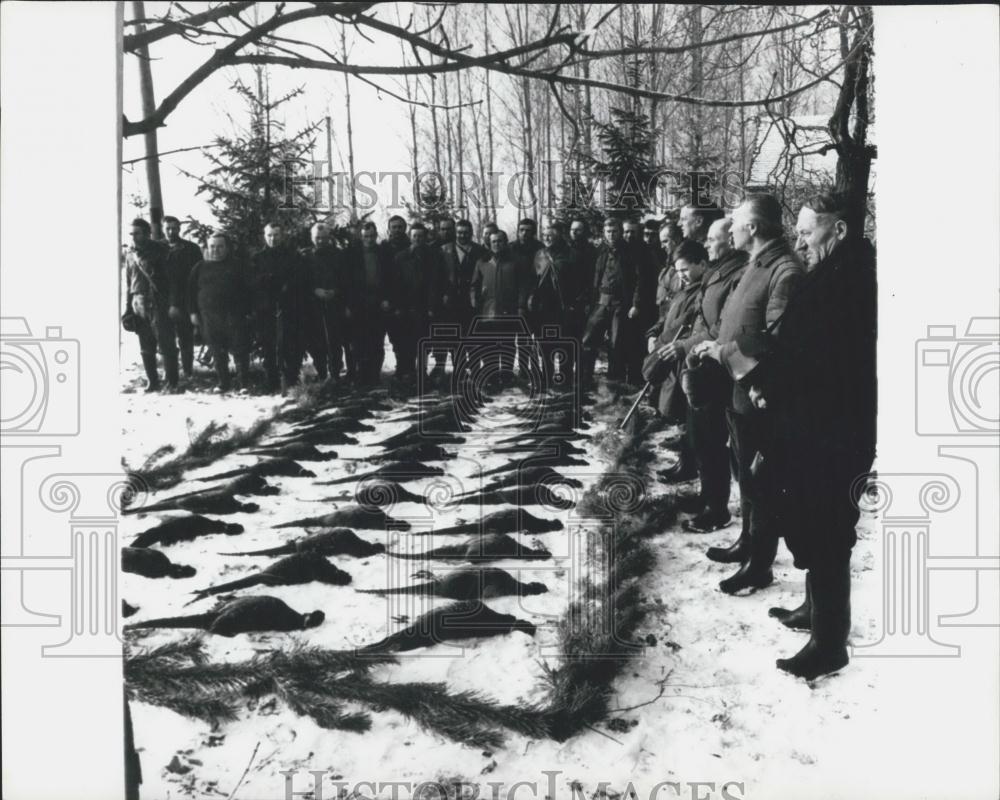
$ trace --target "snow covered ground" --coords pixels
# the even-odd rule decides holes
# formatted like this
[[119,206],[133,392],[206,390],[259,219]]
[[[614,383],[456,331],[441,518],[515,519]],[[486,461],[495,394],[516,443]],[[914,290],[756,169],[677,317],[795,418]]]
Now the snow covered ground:
[[[372,730],[362,734],[324,730],[278,703],[266,702],[217,730],[159,707],[132,703],[136,742],[143,769],[142,798],[236,797],[248,800],[355,795],[409,798],[419,782],[464,782],[466,792],[508,796],[519,780],[521,797],[611,796],[634,791],[637,797],[791,798],[982,797],[996,740],[927,735],[928,719],[936,732],[961,729],[963,712],[933,688],[953,678],[945,659],[855,659],[842,673],[811,685],[776,671],[773,659],[795,653],[806,638],[766,616],[769,605],[798,605],[803,583],[786,550],[779,551],[774,586],[747,597],[726,597],[716,585],[733,570],[704,559],[705,548],[734,540],[740,523],[736,517],[730,529],[707,535],[687,534],[674,525],[651,540],[658,563],[642,584],[648,613],[640,633],[649,645],[617,681],[613,720],[562,743],[508,734],[506,746],[493,752],[466,747],[428,731],[393,711],[374,713]],[[334,447],[341,459],[308,464],[318,478],[268,478],[282,493],[253,499],[262,511],[224,517],[247,528],[238,536],[215,535],[164,548],[172,561],[197,567],[195,578],[153,580],[125,574],[121,596],[141,610],[128,622],[209,609],[212,598],[184,608],[190,591],[257,570],[268,560],[218,554],[269,547],[303,534],[303,529],[271,529],[273,524],[327,512],[352,485],[319,487],[315,481],[340,477],[370,465],[342,460],[371,454],[380,440],[407,427],[393,420],[413,407],[377,413],[377,431],[358,434],[358,445]],[[503,703],[529,703],[543,699],[542,664],[556,660],[552,620],[563,613],[573,572],[558,561],[524,568],[513,561],[496,563],[524,581],[539,580],[550,586],[547,595],[489,600],[490,607],[540,625],[534,639],[520,632],[474,642],[447,654],[441,646],[401,656],[399,664],[373,670],[378,679],[444,681],[453,690],[477,690]],[[384,598],[354,591],[386,586],[388,558],[380,555],[365,559],[332,558],[353,576],[352,586],[305,585],[267,589],[299,611],[325,610],[327,622],[311,630],[288,634],[205,637],[209,654],[215,660],[241,660],[258,651],[303,643],[341,649],[375,641],[400,627]],[[227,397],[191,392],[170,397],[128,393],[123,448],[133,465],[163,444],[183,445],[189,432],[217,419],[243,428],[284,401],[273,397]],[[864,516],[853,561],[853,644],[874,643],[882,626],[881,541],[876,519]],[[444,466],[464,486],[508,458],[474,442]],[[419,522],[431,514],[435,527],[452,524],[475,507],[427,507],[406,502],[386,511]],[[524,397],[512,389],[488,407],[476,423],[485,430],[511,422],[505,411]],[[607,468],[600,451],[588,443],[590,466],[559,470],[588,484]],[[255,460],[235,454],[187,476],[192,479]],[[161,517],[125,518],[122,544]],[[970,659],[962,676],[992,690],[996,678],[975,672]],[[179,636],[177,631],[155,631],[136,641],[152,646]],[[535,537],[556,555],[566,536],[561,531]],[[132,366],[124,374],[124,391],[136,386],[138,371]],[[566,514],[539,506],[526,509],[539,517]],[[434,478],[404,484],[419,495]],[[358,531],[364,539],[387,541],[385,532]],[[410,620],[428,607],[426,602],[404,609]],[[658,442],[676,437],[676,429],[658,434]],[[679,490],[653,483],[653,494]],[[395,780],[409,783],[401,789],[385,785]],[[187,481],[163,496],[190,488]]]

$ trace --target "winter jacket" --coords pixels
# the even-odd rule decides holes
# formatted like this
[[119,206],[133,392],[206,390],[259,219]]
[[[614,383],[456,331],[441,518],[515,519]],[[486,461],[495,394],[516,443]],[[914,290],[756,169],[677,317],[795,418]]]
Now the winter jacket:
[[395,294],[393,304],[396,309],[409,316],[424,317],[437,314],[440,310],[444,292],[442,280],[444,271],[439,250],[433,246],[411,247],[396,254],[393,264],[394,268]]
[[637,250],[621,242],[615,247],[605,244],[600,249],[596,258],[594,286],[598,296],[598,303],[605,305],[642,308],[640,273],[643,262]]
[[180,238],[176,243],[168,243],[167,268],[168,290],[169,305],[177,307],[188,314],[187,288],[191,270],[203,257],[201,249],[193,242]]
[[515,256],[509,250],[503,253],[493,255],[478,262],[474,271],[470,293],[470,299],[478,315],[487,318],[522,316],[526,315],[528,298],[535,284],[535,277],[533,266],[522,258]]
[[489,257],[489,252],[482,246],[472,241],[464,253],[454,241],[441,246],[440,251],[444,273],[443,278],[445,293],[448,298],[448,311],[467,314],[472,312],[470,297],[472,280],[478,260]]
[[161,241],[149,240],[140,247],[131,246],[126,255],[127,280],[129,296],[142,295],[149,301],[154,297],[159,304],[167,305],[169,301],[169,283],[167,267],[168,247]]
[[764,454],[764,464],[770,474],[786,540],[798,567],[807,568],[842,557],[855,544],[858,510],[851,493],[858,479],[868,472],[875,456],[877,400],[876,355],[877,331],[877,290],[874,251],[867,239],[840,241],[828,256],[802,278],[800,287],[787,305],[782,321],[761,357],[759,365],[742,380],[761,389],[776,422],[774,441]]
[[[766,243],[750,261],[735,289],[731,292],[723,307],[717,341],[721,345],[720,362],[726,367],[734,381],[738,381],[747,371],[747,364],[766,350],[787,305],[797,289],[805,273],[798,258],[784,238],[778,238]],[[751,413],[753,408],[746,390],[735,382],[731,406],[736,413]]]
[[528,300],[533,314],[559,317],[569,309],[574,300],[574,294],[578,292],[575,282],[578,278],[575,254],[572,248],[563,242],[537,251],[534,260],[534,270],[536,277],[536,285]]
[[728,297],[740,281],[748,261],[747,252],[740,250],[731,250],[720,259],[712,264],[701,280],[701,295],[699,312],[696,316],[692,331],[678,342],[682,357],[686,356],[700,342],[717,339],[723,307]]
[[232,257],[220,261],[201,261],[192,268],[189,278],[188,297],[190,304],[190,313],[204,317],[212,317],[232,319],[246,319],[251,307],[251,297],[249,272],[244,263]]

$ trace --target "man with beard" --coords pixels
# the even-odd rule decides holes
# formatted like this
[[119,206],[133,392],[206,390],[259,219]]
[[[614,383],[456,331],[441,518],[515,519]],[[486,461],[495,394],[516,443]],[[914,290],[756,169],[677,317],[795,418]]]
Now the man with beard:
[[191,306],[191,323],[200,329],[203,338],[210,349],[217,375],[219,392],[227,392],[232,388],[228,364],[230,353],[234,357],[241,394],[248,392],[249,348],[247,325],[251,302],[248,271],[244,263],[236,258],[229,238],[224,233],[215,233],[208,240],[205,260],[195,265],[190,274],[188,296]]
[[[473,309],[470,298],[472,278],[478,261],[489,256],[486,249],[472,240],[473,231],[471,222],[462,218],[454,226],[454,240],[445,243],[440,247],[444,273],[443,280],[445,293],[441,321],[459,326],[459,339],[468,335],[473,315]],[[435,365],[431,374],[436,377],[443,375],[447,356],[451,354],[454,370],[458,371],[457,351],[452,347],[435,350]]]
[[[700,481],[700,491],[693,504],[694,518],[683,522],[683,528],[690,532],[710,532],[727,526],[731,518],[728,508],[731,478],[726,411],[732,391],[731,378],[715,361],[707,360],[698,367],[690,366],[688,386],[688,408],[686,422],[689,445]],[[724,304],[742,276],[748,260],[746,252],[732,248],[730,241],[731,219],[724,218],[711,224],[706,242],[711,265],[703,279],[700,312],[696,318],[691,335],[676,342],[676,348],[682,361],[702,342],[717,338]],[[744,530],[750,519],[743,517]]]
[[427,229],[422,223],[416,222],[410,226],[410,248],[397,254],[394,264],[395,286],[394,315],[392,321],[397,358],[396,377],[402,381],[408,382],[416,380],[418,370],[424,370],[427,366],[420,361],[419,343],[421,339],[430,335],[430,324],[436,317],[443,295],[441,284],[442,269],[438,251],[427,244]]
[[501,380],[504,374],[513,375],[514,366],[520,360],[524,365],[523,356],[519,358],[517,338],[523,336],[529,295],[536,281],[531,265],[509,247],[506,232],[499,231],[491,235],[491,255],[476,264],[470,291],[470,298],[480,323],[476,334],[486,333],[495,339],[487,358],[495,358],[496,370],[485,372]]
[[361,248],[356,252],[355,281],[358,291],[358,304],[359,312],[354,330],[355,340],[353,349],[358,360],[359,377],[363,385],[371,386],[377,384],[380,378],[385,355],[385,341],[387,322],[391,313],[392,286],[391,282],[392,264],[385,249],[378,245],[376,224],[369,221],[363,225],[361,233]]
[[277,222],[271,222],[264,229],[265,247],[251,257],[251,289],[257,348],[261,349],[267,391],[286,391],[288,386],[297,383],[304,349],[301,330],[307,318],[308,287],[305,266],[295,249],[286,243],[283,226]]
[[163,216],[163,226],[169,251],[167,257],[167,267],[169,306],[168,315],[174,326],[182,370],[185,377],[190,378],[193,373],[194,340],[187,298],[187,287],[191,269],[203,258],[202,251],[198,245],[180,236],[180,221],[174,216]]
[[[552,221],[545,225],[542,236],[543,248],[535,255],[534,266],[536,285],[528,300],[532,331],[539,349],[547,387],[560,386],[564,388],[570,386],[575,365],[570,360],[572,353],[565,354],[567,359],[561,363],[558,376],[554,358],[559,339],[565,339],[566,316],[571,301],[572,277],[576,267],[573,251],[565,240],[562,223]],[[546,335],[546,328],[555,330],[556,336]]]
[[[759,349],[761,340],[773,336],[789,301],[794,295],[804,274],[800,263],[783,234],[781,205],[773,195],[761,194],[749,197],[733,212],[731,233],[734,247],[748,251],[750,258],[747,268],[726,302],[716,339],[703,341],[691,351],[696,359],[709,358],[727,367],[735,355],[749,348]],[[727,417],[739,480],[744,528],[739,540],[729,548],[710,548],[707,554],[710,559],[726,563],[741,562],[740,570],[718,584],[723,592],[733,594],[743,589],[760,589],[774,582],[771,567],[776,553],[779,534],[773,506],[755,473],[758,453],[765,451],[772,438],[772,420],[768,413],[755,407],[743,386],[735,382]]]
[[176,391],[178,386],[178,359],[175,327],[170,318],[169,279],[167,270],[168,248],[165,244],[152,240],[150,223],[139,217],[132,222],[131,230],[132,246],[126,254],[126,270],[128,289],[127,304],[137,318],[135,331],[139,339],[141,356],[147,379],[146,392],[153,392],[160,388],[156,356],[158,348],[163,359],[168,391]]
[[771,609],[770,613],[789,627],[810,630],[809,641],[796,655],[776,662],[778,669],[809,680],[840,669],[848,663],[847,641],[850,629],[850,561],[859,515],[857,481],[870,470],[875,454],[877,394],[876,364],[877,296],[874,249],[862,234],[862,213],[852,214],[847,196],[827,193],[809,200],[799,212],[797,227],[799,250],[805,253],[808,270],[796,295],[790,300],[775,336],[741,348],[729,360],[730,367],[747,387],[756,405],[767,408],[779,422],[773,444],[762,452],[768,488],[775,494],[786,541],[798,568],[807,570],[805,600],[798,609]]

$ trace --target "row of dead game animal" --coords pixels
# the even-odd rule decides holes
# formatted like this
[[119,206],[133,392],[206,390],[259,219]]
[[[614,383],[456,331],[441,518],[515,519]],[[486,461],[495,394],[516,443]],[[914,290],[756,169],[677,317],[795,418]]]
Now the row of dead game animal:
[[[340,586],[351,584],[352,576],[326,559],[330,556],[364,558],[383,553],[389,557],[481,563],[508,559],[543,560],[552,557],[546,549],[523,546],[511,534],[537,534],[563,529],[562,521],[535,517],[520,507],[538,503],[561,510],[574,505],[564,489],[581,489],[581,482],[557,473],[556,467],[589,465],[573,440],[585,437],[578,429],[588,427],[574,398],[566,396],[513,409],[521,423],[494,429],[489,452],[516,455],[508,464],[481,473],[490,479],[480,489],[453,497],[455,504],[508,504],[513,507],[483,515],[476,521],[428,531],[417,535],[467,535],[466,541],[416,554],[386,551],[385,545],[360,538],[355,530],[409,530],[407,521],[394,519],[377,506],[392,502],[424,502],[424,498],[407,491],[400,483],[445,474],[444,469],[426,464],[456,457],[444,445],[464,445],[471,426],[459,421],[451,398],[381,422],[412,422],[406,430],[381,441],[382,452],[360,460],[377,466],[370,471],[318,483],[323,486],[357,482],[356,503],[325,514],[272,526],[312,529],[307,535],[268,549],[221,554],[229,556],[278,557],[266,567],[246,577],[198,590],[191,601],[255,586],[292,585],[317,582]],[[258,511],[258,504],[241,502],[237,496],[278,494],[281,490],[267,482],[268,477],[317,477],[301,463],[330,461],[339,458],[334,451],[321,451],[316,445],[357,444],[351,433],[376,430],[361,420],[375,411],[389,411],[392,407],[366,399],[340,405],[330,415],[303,411],[289,433],[247,452],[263,458],[256,463],[199,480],[224,483],[127,510],[126,515],[185,510],[186,516],[170,518],[139,534],[122,552],[123,571],[151,578],[187,578],[197,573],[192,566],[175,564],[153,545],[171,545],[210,534],[242,534],[244,527],[203,516]],[[497,567],[477,566],[457,569],[439,577],[425,570],[414,574],[429,581],[404,587],[357,590],[363,593],[424,595],[457,601],[433,610],[404,629],[357,652],[405,651],[445,641],[498,635],[517,630],[534,635],[534,624],[492,610],[481,601],[491,597],[542,594],[548,588],[540,582],[523,583]],[[319,626],[326,618],[322,610],[301,614],[276,597],[256,595],[227,600],[205,613],[145,620],[126,626],[126,630],[157,628],[197,628],[222,636],[259,632],[299,630]],[[123,615],[130,616],[138,610],[123,602]]]

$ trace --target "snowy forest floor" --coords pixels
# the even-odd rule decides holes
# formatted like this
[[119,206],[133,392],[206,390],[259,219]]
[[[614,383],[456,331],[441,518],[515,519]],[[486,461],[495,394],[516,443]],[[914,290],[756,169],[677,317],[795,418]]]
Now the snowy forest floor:
[[[983,743],[964,745],[919,734],[929,719],[960,727],[961,715],[932,689],[945,675],[940,660],[855,658],[841,673],[810,684],[777,671],[773,660],[796,653],[808,635],[788,630],[767,615],[768,606],[798,606],[804,581],[782,546],[775,565],[775,584],[750,596],[731,597],[719,592],[718,582],[734,570],[704,558],[706,547],[731,543],[739,532],[738,516],[728,529],[704,536],[682,532],[679,521],[650,540],[658,561],[640,585],[647,613],[639,633],[648,645],[616,681],[611,719],[562,743],[509,734],[505,747],[486,752],[444,739],[391,710],[374,715],[374,727],[366,733],[327,730],[281,706],[263,704],[218,729],[162,708],[133,702],[132,712],[143,777],[142,798],[223,797],[258,800],[286,798],[289,778],[298,797],[336,797],[336,787],[374,781],[359,791],[362,796],[392,796],[391,781],[474,784],[482,796],[527,780],[531,798],[615,796],[632,792],[646,800],[660,782],[670,781],[678,788],[660,788],[660,797],[824,798],[964,796],[950,790],[955,772],[984,763]],[[141,393],[141,374],[128,341],[123,353],[125,406],[123,456],[133,466],[166,444],[182,450],[192,434],[213,421],[244,428],[292,401],[275,396],[220,396],[201,391],[169,396]],[[477,690],[508,704],[535,701],[546,639],[541,629],[535,642],[518,633],[474,642],[452,658],[404,658],[399,665],[379,668],[383,679],[444,681],[452,688]],[[361,601],[347,588],[305,586],[269,590],[300,611],[326,609],[327,625],[294,634],[206,638],[214,659],[240,659],[293,640],[335,648],[380,637],[386,614],[376,599]],[[198,567],[197,577],[181,581],[154,581],[126,574],[121,595],[143,612],[136,618],[182,613],[183,592],[211,584],[231,568],[216,555],[218,550],[253,549],[275,542],[275,531],[254,530],[260,521],[237,513],[225,520],[245,523],[248,532],[221,544],[212,537],[166,549],[173,560]],[[875,517],[864,515],[852,563],[853,645],[877,642],[882,626],[881,536]],[[264,515],[291,519],[316,513],[322,495],[290,478],[268,480],[284,489],[278,498],[258,498]],[[539,598],[491,600],[497,610],[518,615],[553,613],[557,589]],[[357,586],[374,585],[385,570],[373,558],[349,565]],[[666,467],[676,455],[667,446],[679,432],[669,428],[655,436]],[[132,517],[122,523],[122,545],[153,522]],[[653,475],[650,494],[691,493],[696,485],[664,486]],[[362,438],[361,448],[401,429],[398,423]],[[176,633],[160,631],[140,639],[143,646],[166,642]],[[252,460],[235,455],[190,477]],[[597,475],[606,467],[595,452],[587,474]],[[316,770],[324,770],[322,791],[310,796]],[[496,454],[481,455],[483,469],[499,462]],[[548,577],[554,587],[566,579],[555,571]],[[591,434],[616,420],[595,421]],[[356,454],[351,447],[336,448],[342,457]]]

